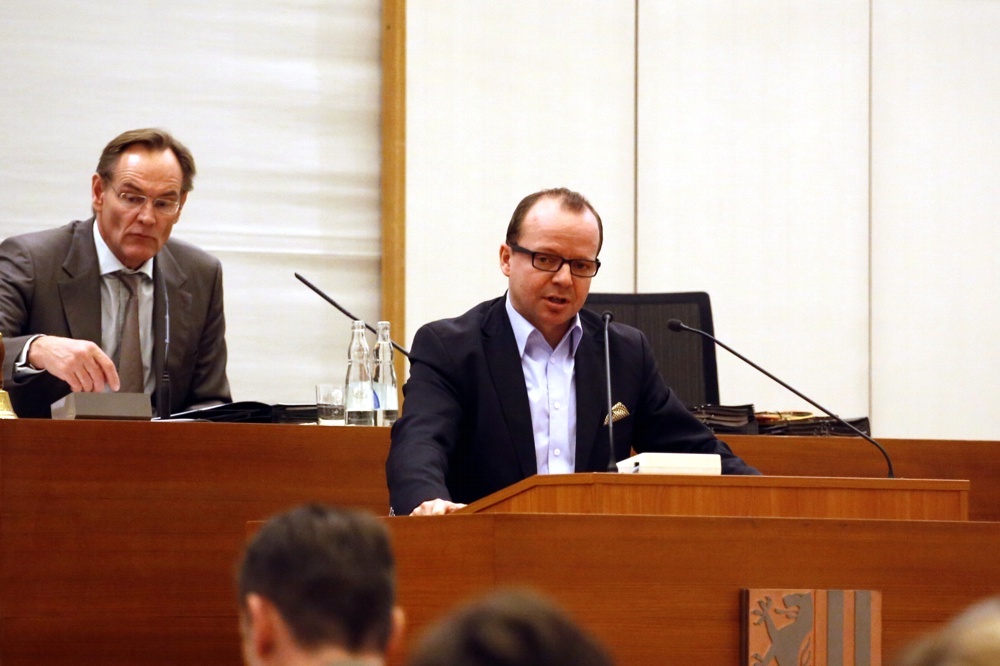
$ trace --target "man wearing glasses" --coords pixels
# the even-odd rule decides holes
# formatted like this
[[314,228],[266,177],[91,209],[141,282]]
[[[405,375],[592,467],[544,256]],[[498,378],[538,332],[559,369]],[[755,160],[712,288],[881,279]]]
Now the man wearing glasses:
[[120,391],[154,393],[167,390],[161,380],[165,364],[169,380],[169,404],[172,413],[199,406],[231,401],[227,374],[221,262],[184,241],[169,240],[192,186],[196,168],[191,153],[165,131],[142,128],[121,134],[105,147],[92,180],[92,218],[55,229],[8,238],[0,246],[0,327],[6,352],[2,374],[16,413],[23,417],[49,417],[51,404],[71,391]]
[[[582,308],[600,266],[598,256],[603,240],[602,221],[592,206],[581,194],[562,188],[529,194],[515,209],[499,254],[501,272],[508,277],[508,295],[482,303],[460,317],[428,324],[417,330],[410,353],[411,373],[405,388],[403,415],[394,425],[386,470],[392,511],[396,514],[432,515],[448,513],[536,473],[568,473],[606,470],[609,458],[602,318]],[[620,461],[634,450],[721,454],[724,474],[757,474],[686,410],[682,402],[664,385],[645,337],[634,327],[611,324],[610,349],[614,400],[624,408],[615,414],[615,454]]]

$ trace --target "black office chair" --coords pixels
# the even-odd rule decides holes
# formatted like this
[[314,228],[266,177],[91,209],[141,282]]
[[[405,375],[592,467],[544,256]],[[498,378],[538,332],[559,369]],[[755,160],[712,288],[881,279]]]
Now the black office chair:
[[598,313],[608,310],[613,313],[615,322],[631,325],[641,330],[650,341],[655,359],[666,384],[675,391],[687,406],[692,407],[708,404],[719,405],[719,388],[715,345],[710,340],[690,332],[671,332],[667,327],[667,322],[674,317],[691,327],[700,329],[714,335],[710,298],[706,292],[685,292],[681,293],[627,294],[591,293],[584,306]]

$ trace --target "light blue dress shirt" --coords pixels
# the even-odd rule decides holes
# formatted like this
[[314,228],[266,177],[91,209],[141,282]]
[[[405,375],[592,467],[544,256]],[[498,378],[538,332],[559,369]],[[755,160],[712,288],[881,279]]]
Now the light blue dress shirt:
[[582,336],[582,326],[577,313],[570,328],[553,350],[542,334],[514,309],[507,293],[506,308],[518,348],[527,390],[533,429],[538,474],[554,474],[573,473],[575,469],[576,419],[575,354]]

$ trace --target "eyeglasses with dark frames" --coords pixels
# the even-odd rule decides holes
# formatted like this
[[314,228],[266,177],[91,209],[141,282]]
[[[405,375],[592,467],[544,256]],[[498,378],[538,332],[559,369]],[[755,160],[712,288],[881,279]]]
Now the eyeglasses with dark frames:
[[568,264],[572,275],[584,278],[595,277],[602,263],[597,259],[592,260],[579,258],[575,259],[570,259],[549,253],[532,251],[514,243],[509,243],[510,250],[520,253],[530,255],[533,267],[539,270],[547,272],[558,272],[564,264]]
[[[137,209],[143,207],[149,198],[145,195],[128,191],[120,191],[109,182],[108,184],[110,188],[116,195],[118,199],[126,208],[133,209]],[[152,200],[153,204],[153,209],[156,214],[166,217],[177,214],[180,208],[180,201],[176,199],[165,199],[157,198]]]

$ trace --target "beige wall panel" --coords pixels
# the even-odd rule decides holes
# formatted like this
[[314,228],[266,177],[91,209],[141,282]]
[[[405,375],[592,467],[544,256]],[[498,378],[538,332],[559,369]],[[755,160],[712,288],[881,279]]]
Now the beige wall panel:
[[[315,403],[315,384],[322,382],[343,383],[346,377],[347,353],[351,335],[349,319],[295,279],[293,273],[299,272],[326,291],[355,315],[371,323],[378,320],[379,286],[377,279],[379,263],[377,252],[337,253],[335,260],[323,252],[264,255],[253,252],[226,251],[218,255],[228,269],[225,275],[227,316],[230,344],[230,376],[234,383],[234,399],[253,399],[271,403]],[[245,387],[251,382],[259,386],[250,394]],[[369,345],[374,343],[375,334],[369,334]]]
[[995,334],[1000,326],[1000,310],[996,305],[1000,271],[1000,1],[879,0],[874,2],[873,97],[873,417],[894,437],[1000,438],[1000,349]]
[[630,0],[571,0],[470,2],[466,0],[420,0],[407,3],[407,122],[406,229],[407,339],[427,321],[459,315],[478,302],[502,294],[507,284],[499,270],[498,253],[511,213],[522,196],[546,187],[566,186],[586,194],[603,217],[606,229],[602,272],[594,282],[594,290],[631,290],[633,281],[634,85],[634,3]]
[[[638,283],[640,292],[704,290],[711,293],[717,336],[819,402],[845,416],[868,414],[868,3],[858,0],[841,2],[690,0],[639,4],[638,224]],[[754,403],[758,409],[814,408],[719,349],[721,399],[726,404]]]

